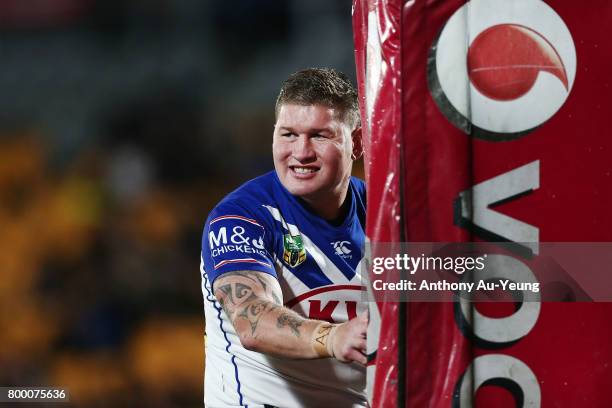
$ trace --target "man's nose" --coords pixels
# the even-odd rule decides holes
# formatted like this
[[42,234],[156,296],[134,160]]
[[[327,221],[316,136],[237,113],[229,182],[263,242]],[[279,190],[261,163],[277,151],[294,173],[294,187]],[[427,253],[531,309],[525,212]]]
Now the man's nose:
[[297,139],[293,144],[293,157],[297,160],[301,162],[308,162],[314,160],[316,157],[314,149],[311,141],[309,137],[305,135],[300,135]]

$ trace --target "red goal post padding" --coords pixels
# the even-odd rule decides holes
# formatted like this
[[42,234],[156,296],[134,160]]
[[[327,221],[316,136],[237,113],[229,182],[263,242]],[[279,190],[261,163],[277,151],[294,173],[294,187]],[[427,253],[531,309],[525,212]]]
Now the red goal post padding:
[[[569,0],[499,0],[445,1],[355,0],[353,14],[357,70],[365,138],[368,197],[367,234],[371,242],[459,242],[463,241],[588,242],[612,242],[612,141],[610,134],[612,47],[607,28],[612,21],[612,6],[606,0],[594,0],[586,7]],[[369,347],[372,358],[368,378],[373,407],[441,407],[490,406],[599,407],[612,405],[612,303],[543,303],[508,311],[506,305],[491,305],[475,316],[452,303],[380,303],[373,305]]]

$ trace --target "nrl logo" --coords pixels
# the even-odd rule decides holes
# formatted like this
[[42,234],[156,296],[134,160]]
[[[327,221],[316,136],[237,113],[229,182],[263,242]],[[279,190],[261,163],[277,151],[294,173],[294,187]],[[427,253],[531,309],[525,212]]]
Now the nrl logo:
[[284,248],[283,258],[286,264],[290,266],[295,268],[306,260],[306,252],[300,235],[296,235],[284,234],[283,244]]

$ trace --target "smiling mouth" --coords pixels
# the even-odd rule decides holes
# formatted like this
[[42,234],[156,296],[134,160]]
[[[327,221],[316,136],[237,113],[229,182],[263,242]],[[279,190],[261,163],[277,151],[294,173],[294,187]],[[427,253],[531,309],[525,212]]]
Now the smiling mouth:
[[307,174],[311,174],[316,172],[320,169],[311,167],[294,166],[290,166],[290,168],[294,173],[306,175]]

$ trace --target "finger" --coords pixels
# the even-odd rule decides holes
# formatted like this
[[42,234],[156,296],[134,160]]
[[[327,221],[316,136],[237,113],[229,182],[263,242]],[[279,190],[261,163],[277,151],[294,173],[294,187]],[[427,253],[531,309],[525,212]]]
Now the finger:
[[365,366],[367,363],[367,359],[366,355],[358,351],[359,350],[352,349],[348,354],[347,352],[347,357],[352,361],[354,361]]
[[363,340],[357,342],[354,347],[357,350],[364,354],[366,354],[367,347],[367,343],[365,339],[361,339]]
[[368,327],[368,322],[360,319],[358,327],[360,335],[363,337],[366,335]]

